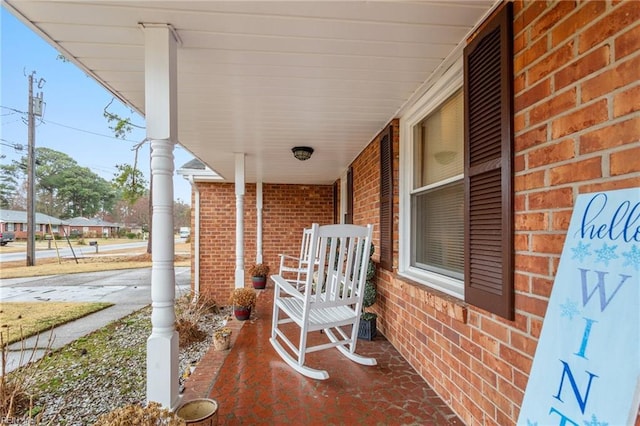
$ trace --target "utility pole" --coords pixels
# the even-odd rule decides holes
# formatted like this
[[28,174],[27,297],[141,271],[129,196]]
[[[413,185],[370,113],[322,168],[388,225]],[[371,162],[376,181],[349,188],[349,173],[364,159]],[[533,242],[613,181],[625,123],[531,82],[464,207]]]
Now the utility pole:
[[[26,266],[35,266],[35,228],[36,224],[35,217],[35,121],[35,116],[42,116],[42,105],[43,99],[41,91],[35,98],[33,95],[33,82],[35,71],[33,71],[28,77],[29,86],[28,91],[28,153],[27,176],[28,189],[27,198],[27,247]],[[38,88],[43,87],[44,79],[38,80]]]

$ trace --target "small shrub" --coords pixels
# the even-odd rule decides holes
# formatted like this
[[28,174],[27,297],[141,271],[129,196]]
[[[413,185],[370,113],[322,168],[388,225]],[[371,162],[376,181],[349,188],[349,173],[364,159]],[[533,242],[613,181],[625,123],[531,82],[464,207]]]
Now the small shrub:
[[254,289],[250,288],[237,288],[232,291],[229,302],[232,305],[238,307],[253,307],[256,302],[256,293]]
[[249,272],[250,276],[255,277],[265,277],[269,274],[270,268],[268,265],[261,263],[257,263],[259,264],[254,264],[251,268],[250,266]]
[[160,404],[156,402],[151,402],[145,407],[139,404],[132,404],[121,407],[99,417],[94,426],[142,425],[158,425],[179,426],[186,425],[185,420],[181,419],[174,413],[166,409],[162,408]]

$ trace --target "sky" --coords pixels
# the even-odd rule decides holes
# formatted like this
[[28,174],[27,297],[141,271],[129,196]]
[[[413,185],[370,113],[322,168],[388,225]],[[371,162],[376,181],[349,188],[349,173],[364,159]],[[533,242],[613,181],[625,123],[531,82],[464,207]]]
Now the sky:
[[[4,8],[0,6],[0,124],[0,164],[8,164],[27,155],[28,131],[26,118],[28,109],[28,76],[34,72],[34,96],[41,92],[44,100],[44,112],[42,117],[36,119],[35,136],[35,147],[46,147],[66,154],[75,160],[79,166],[86,167],[110,182],[117,171],[116,164],[134,164],[135,155],[133,147],[145,138],[145,129],[136,129],[127,135],[125,140],[115,138],[103,113],[104,108],[114,99],[110,93],[72,63],[57,59],[58,52],[51,46],[23,24]],[[174,175],[174,199],[190,204],[190,184],[182,176]],[[108,110],[123,117],[130,117],[134,124],[144,127],[144,118],[132,111],[115,99]],[[150,176],[149,143],[145,143],[138,153],[138,166],[149,182]],[[192,159],[192,155],[177,144],[174,151],[176,169]],[[42,88],[36,87],[39,81]]]

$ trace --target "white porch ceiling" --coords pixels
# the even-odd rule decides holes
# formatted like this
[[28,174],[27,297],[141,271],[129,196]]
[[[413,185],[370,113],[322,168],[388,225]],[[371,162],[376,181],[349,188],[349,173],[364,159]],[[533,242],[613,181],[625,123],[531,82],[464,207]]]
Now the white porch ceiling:
[[[138,23],[169,23],[176,29],[182,43],[178,50],[179,143],[229,182],[234,180],[234,152],[246,153],[246,182],[329,184],[336,180],[377,133],[423,91],[431,79],[447,66],[447,58],[495,4],[495,0],[449,1],[338,2],[240,1],[50,1],[4,0],[3,4],[68,58],[85,70],[116,96],[144,115],[144,35]],[[312,146],[315,151],[310,161],[301,162],[292,157],[291,148],[297,145]]]

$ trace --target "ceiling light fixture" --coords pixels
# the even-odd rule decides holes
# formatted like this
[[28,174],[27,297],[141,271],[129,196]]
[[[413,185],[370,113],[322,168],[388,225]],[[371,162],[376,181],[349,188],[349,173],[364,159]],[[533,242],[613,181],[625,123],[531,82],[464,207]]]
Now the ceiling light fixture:
[[313,148],[305,146],[298,146],[291,149],[295,158],[301,161],[304,161],[309,159],[314,151]]

